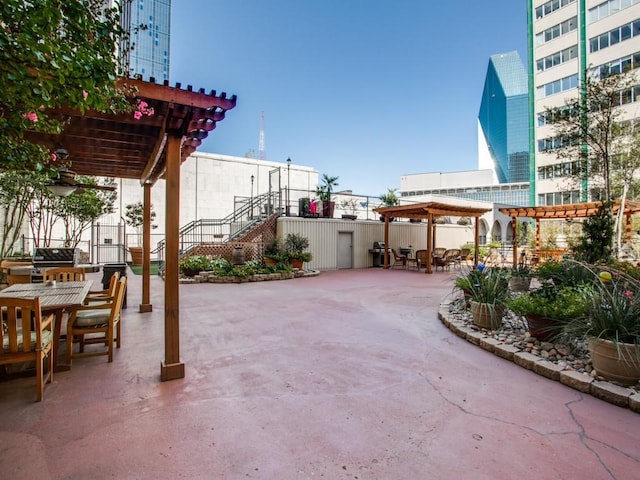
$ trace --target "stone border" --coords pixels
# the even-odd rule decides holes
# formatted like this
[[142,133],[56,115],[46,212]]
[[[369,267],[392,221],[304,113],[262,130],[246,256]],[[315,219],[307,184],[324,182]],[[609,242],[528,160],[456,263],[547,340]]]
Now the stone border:
[[635,412],[640,414],[640,392],[605,381],[600,381],[587,374],[581,373],[574,370],[566,370],[561,366],[513,346],[506,344],[487,335],[481,331],[472,329],[463,321],[451,318],[449,308],[450,302],[442,302],[437,315],[444,325],[457,335],[471,343],[480,347],[489,352],[545,377],[559,382],[583,393],[587,393],[597,398],[621,407],[628,408]]
[[248,277],[224,276],[215,275],[211,272],[201,272],[193,277],[184,277],[179,279],[179,284],[212,283],[244,283],[265,281],[286,280],[296,278],[314,277],[319,275],[321,271],[315,270],[295,270],[291,272],[286,272],[266,274],[256,274]]

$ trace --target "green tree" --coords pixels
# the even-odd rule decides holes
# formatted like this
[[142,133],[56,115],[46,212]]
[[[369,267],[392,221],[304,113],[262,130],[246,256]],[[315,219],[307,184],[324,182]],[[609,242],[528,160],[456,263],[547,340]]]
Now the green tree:
[[577,260],[581,260],[589,263],[606,262],[612,260],[612,249],[614,234],[614,228],[615,220],[611,212],[611,206],[609,202],[604,202],[599,207],[597,212],[593,215],[589,216],[583,223],[583,234],[579,239],[578,244],[574,246],[573,250]]
[[[136,229],[139,243],[142,232],[141,229],[142,229],[144,217],[143,218],[144,208],[143,204],[141,201],[125,205],[125,220],[126,224]],[[154,229],[158,226],[152,223],[156,217],[156,213],[153,209],[153,205],[151,205],[150,217],[151,223],[151,228]]]
[[31,172],[24,173],[12,171],[0,172],[0,219],[2,219],[2,229],[0,232],[0,258],[13,253],[22,233],[22,227],[26,218],[29,205],[32,200],[36,190],[35,186],[38,182],[42,183],[43,178]]
[[115,47],[123,36],[117,10],[105,8],[103,0],[3,0],[0,5],[0,148],[3,154],[3,168],[42,170],[51,165],[52,155],[45,148],[30,142],[27,131],[58,132],[65,121],[64,117],[51,115],[52,109],[64,107],[79,110],[126,111],[131,109],[126,97],[130,92],[120,90],[116,84],[118,69]]
[[563,107],[548,108],[545,113],[546,121],[553,126],[555,136],[551,140],[558,159],[567,160],[563,173],[570,187],[579,187],[585,196],[588,192],[584,188],[588,182],[592,199],[608,201],[621,193],[625,183],[629,184],[640,169],[640,159],[637,154],[638,136],[633,134],[633,122],[623,120],[623,110],[619,107],[631,100],[632,90],[638,83],[633,72],[604,76],[601,80],[593,79],[588,71],[586,83],[582,86],[580,95],[567,101]]
[[[62,198],[59,205],[58,216],[64,224],[65,230],[65,246],[75,248],[80,242],[82,234],[86,229],[102,215],[113,212],[113,208],[116,197],[113,192],[105,191],[89,188],[84,188],[78,192]],[[91,177],[77,177],[80,183],[92,185],[97,185],[96,180]]]
[[396,193],[398,189],[392,188],[388,188],[387,193],[382,195],[379,197],[382,203],[386,206],[393,206],[398,205],[399,201],[399,200]]
[[335,187],[339,185],[337,182],[338,178],[337,176],[333,177],[326,174],[323,174],[320,185],[317,187],[316,194],[321,201],[326,202],[331,202],[331,195]]

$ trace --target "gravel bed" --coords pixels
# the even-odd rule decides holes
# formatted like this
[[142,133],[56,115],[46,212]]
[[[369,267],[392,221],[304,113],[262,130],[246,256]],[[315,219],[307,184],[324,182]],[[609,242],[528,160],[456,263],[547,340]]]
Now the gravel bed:
[[[566,336],[556,339],[552,342],[538,340],[530,335],[527,328],[526,319],[515,315],[507,309],[503,318],[502,327],[498,330],[488,330],[480,328],[473,323],[470,310],[465,307],[465,301],[461,296],[454,293],[450,299],[449,310],[451,317],[463,322],[471,329],[482,332],[489,337],[493,338],[507,345],[511,345],[519,350],[535,355],[560,366],[565,370],[572,370],[588,374],[597,380],[608,381],[613,384],[619,384],[599,376],[593,367],[589,353],[586,340],[579,338]],[[634,386],[628,387],[640,393],[640,382]]]

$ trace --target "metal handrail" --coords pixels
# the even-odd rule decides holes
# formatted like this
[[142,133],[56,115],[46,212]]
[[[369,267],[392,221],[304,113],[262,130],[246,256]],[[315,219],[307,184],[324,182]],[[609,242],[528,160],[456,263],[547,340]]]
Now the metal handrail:
[[[222,219],[201,219],[190,222],[179,229],[179,246],[180,256],[184,256],[196,246],[204,243],[223,242],[232,241],[253,228],[274,213],[282,214],[280,203],[280,194],[276,190],[249,198],[243,197],[235,200],[236,207],[233,212]],[[164,260],[165,238],[157,243],[156,247],[151,253],[156,254],[160,260]]]

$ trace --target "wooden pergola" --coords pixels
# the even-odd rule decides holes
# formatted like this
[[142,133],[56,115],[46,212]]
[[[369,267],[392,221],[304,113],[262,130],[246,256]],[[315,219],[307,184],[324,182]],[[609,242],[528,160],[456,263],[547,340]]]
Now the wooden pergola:
[[[373,211],[383,216],[385,220],[384,233],[384,238],[385,246],[389,245],[389,226],[391,218],[424,219],[428,222],[427,241],[426,250],[428,259],[432,258],[432,254],[435,243],[436,233],[436,228],[435,219],[442,216],[449,216],[472,217],[475,219],[474,238],[475,249],[474,254],[474,265],[477,264],[479,249],[478,243],[479,233],[479,227],[478,218],[487,212],[492,208],[466,206],[433,201],[433,202],[374,208]],[[384,268],[388,270],[389,266],[388,255],[384,255]],[[432,266],[429,260],[424,273],[432,273]]]
[[[563,219],[586,218],[592,215],[596,214],[603,202],[587,202],[583,203],[561,205],[530,207],[509,207],[499,208],[500,212],[511,217],[512,237],[514,239],[513,258],[513,265],[517,265],[517,237],[516,233],[517,225],[517,218],[529,218],[535,220],[535,240],[536,250],[540,250],[540,221],[547,219]],[[640,203],[635,201],[630,201],[626,200],[624,204],[623,214],[625,218],[625,238],[628,242],[631,238],[631,216],[640,212]],[[621,207],[621,200],[613,200],[612,211],[613,215],[618,215]]]
[[144,115],[137,120],[131,112],[118,114],[60,109],[53,112],[53,116],[66,120],[63,132],[58,135],[30,133],[30,139],[55,151],[62,148],[68,152],[72,170],[80,175],[138,179],[144,191],[143,254],[143,282],[141,312],[152,312],[150,297],[151,187],[160,179],[166,180],[166,245],[164,302],[165,318],[165,357],[161,364],[161,377],[163,381],[185,377],[185,370],[180,358],[179,331],[179,242],[180,166],[225,116],[225,112],[236,107],[236,95],[226,99],[226,93],[216,94],[215,90],[206,94],[204,89],[195,92],[190,85],[184,90],[179,83],[172,87],[166,81],[163,85],[132,79],[119,79],[119,84],[135,88],[137,100],[144,101],[154,110],[153,116]]

